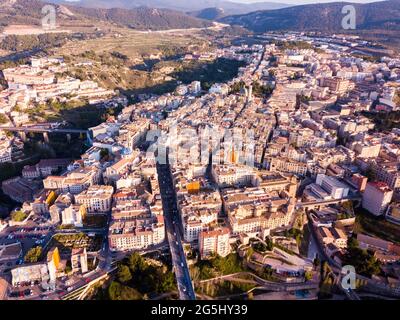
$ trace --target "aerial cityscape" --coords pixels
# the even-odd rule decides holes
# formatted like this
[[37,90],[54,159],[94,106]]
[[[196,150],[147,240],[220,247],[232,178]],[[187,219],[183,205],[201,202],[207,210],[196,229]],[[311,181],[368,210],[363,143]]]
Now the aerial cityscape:
[[[162,301],[251,300],[400,300],[400,0],[360,1],[352,3],[283,2],[203,0],[122,1],[0,0],[0,300],[149,300],[161,303],[153,313],[163,314]],[[248,312],[238,304],[231,314]]]

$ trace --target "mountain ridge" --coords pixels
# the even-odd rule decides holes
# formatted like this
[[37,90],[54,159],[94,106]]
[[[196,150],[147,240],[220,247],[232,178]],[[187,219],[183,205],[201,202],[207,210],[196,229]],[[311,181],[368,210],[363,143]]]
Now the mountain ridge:
[[[111,9],[87,8],[75,6],[55,4],[58,18],[57,23],[61,25],[65,25],[69,23],[83,23],[88,22],[95,23],[106,23],[142,30],[157,30],[187,28],[199,28],[212,26],[211,21],[202,20],[188,15],[184,13],[167,9],[158,9],[141,7],[127,10],[117,8]],[[24,24],[39,25],[43,16],[41,11],[44,5],[49,4],[49,1],[33,0],[3,0],[0,5],[0,18],[3,27],[12,24]]]
[[219,21],[230,24],[239,25],[256,32],[276,31],[283,30],[316,31],[337,31],[342,30],[342,19],[346,16],[342,12],[343,5],[353,5],[356,10],[356,21],[357,29],[367,30],[372,29],[391,29],[400,30],[400,0],[388,0],[384,1],[363,4],[347,2],[338,2],[318,4],[300,5],[292,7],[268,11],[258,11],[242,15],[233,15],[221,18]]
[[154,8],[162,8],[186,12],[195,12],[210,8],[220,8],[224,10],[227,15],[240,14],[248,13],[253,11],[262,10],[272,10],[292,6],[284,3],[267,2],[258,2],[249,4],[243,3],[232,2],[228,0],[198,0],[194,1],[182,0],[105,0],[82,0],[76,3],[65,1],[67,0],[48,0],[51,2],[60,4],[77,5],[82,7],[101,8],[115,8],[130,9],[144,6]]

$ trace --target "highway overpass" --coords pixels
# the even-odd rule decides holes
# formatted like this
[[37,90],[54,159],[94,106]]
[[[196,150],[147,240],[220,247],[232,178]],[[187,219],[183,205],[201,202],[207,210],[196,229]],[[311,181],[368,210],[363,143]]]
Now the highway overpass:
[[83,129],[61,128],[57,127],[51,124],[46,124],[44,125],[22,126],[0,126],[0,130],[11,132],[17,132],[20,136],[23,141],[26,141],[26,134],[31,133],[38,133],[43,134],[43,139],[44,137],[45,142],[49,142],[49,134],[62,134],[67,135],[67,139],[71,139],[71,134],[85,134],[89,142],[90,139],[89,131]]

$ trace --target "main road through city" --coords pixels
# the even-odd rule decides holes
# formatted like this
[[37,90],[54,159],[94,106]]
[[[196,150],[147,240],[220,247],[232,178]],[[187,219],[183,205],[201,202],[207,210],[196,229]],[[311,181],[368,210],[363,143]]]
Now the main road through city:
[[178,214],[175,194],[171,175],[169,165],[159,165],[157,166],[160,189],[163,205],[166,233],[171,253],[171,258],[177,282],[179,294],[181,300],[195,300],[196,296],[194,290],[182,244],[181,230],[179,226],[180,224],[180,218]]

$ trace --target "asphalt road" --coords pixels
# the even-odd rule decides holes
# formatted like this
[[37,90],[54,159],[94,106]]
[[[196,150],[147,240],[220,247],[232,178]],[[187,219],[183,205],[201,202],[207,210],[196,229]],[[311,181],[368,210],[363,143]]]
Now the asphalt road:
[[176,201],[170,170],[168,165],[158,165],[158,174],[160,190],[162,197],[166,229],[166,233],[171,253],[171,258],[174,269],[174,271],[177,281],[180,299],[185,300],[195,300],[195,294],[182,244],[181,227],[180,229],[181,224],[177,209]]

